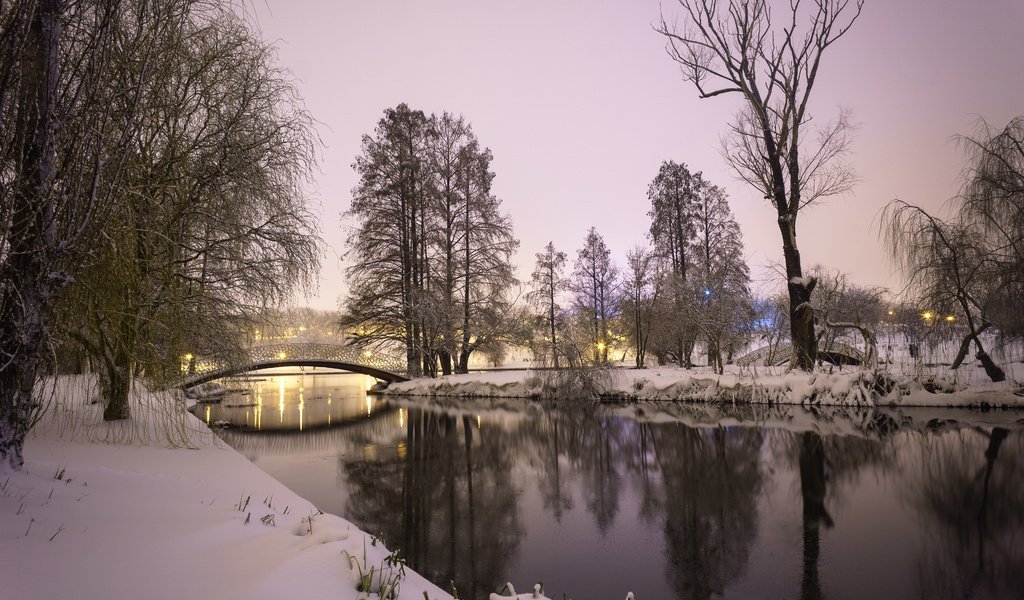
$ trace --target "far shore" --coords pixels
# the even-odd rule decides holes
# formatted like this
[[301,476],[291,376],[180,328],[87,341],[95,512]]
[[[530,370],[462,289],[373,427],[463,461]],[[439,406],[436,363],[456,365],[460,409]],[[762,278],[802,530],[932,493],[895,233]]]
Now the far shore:
[[[978,378],[968,379],[961,373],[959,378],[934,376],[917,379],[880,370],[865,370],[857,368],[827,369],[809,373],[778,368],[730,368],[720,375],[707,368],[683,369],[675,366],[644,369],[610,368],[584,373],[596,399],[612,402],[657,401],[703,403],[758,404],[780,404],[818,406],[883,406],[993,408],[1024,408],[1024,386],[1012,380],[994,383]],[[558,372],[549,369],[507,368],[430,378],[424,377],[388,385],[379,392],[386,395],[405,396],[555,399],[560,397]]]

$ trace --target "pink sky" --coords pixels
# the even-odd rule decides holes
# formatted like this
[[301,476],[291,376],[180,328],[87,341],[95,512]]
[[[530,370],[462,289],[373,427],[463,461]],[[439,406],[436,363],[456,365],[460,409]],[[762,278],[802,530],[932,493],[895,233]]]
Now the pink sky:
[[[348,207],[356,177],[351,168],[363,133],[370,133],[385,109],[403,102],[423,111],[463,113],[494,155],[495,191],[512,217],[521,246],[518,259],[520,279],[529,279],[534,255],[550,240],[572,257],[591,225],[604,236],[620,266],[629,247],[644,242],[649,225],[647,187],[663,160],[682,161],[728,191],[755,279],[767,278],[766,263],[781,260],[781,245],[771,205],[733,176],[719,153],[719,141],[739,104],[738,96],[700,100],[664,52],[664,40],[650,29],[660,13],[658,0],[523,0],[501,2],[486,0],[256,0],[252,5],[264,37],[278,44],[280,64],[292,72],[325,144],[317,187],[327,248],[318,293],[298,303],[334,309],[345,290],[342,257],[346,233],[339,216]],[[867,0],[861,20],[825,59],[811,110],[821,122],[833,119],[841,106],[851,109],[858,127],[850,160],[861,178],[853,192],[801,213],[799,240],[805,266],[818,263],[849,273],[857,284],[900,286],[878,238],[878,212],[893,197],[938,209],[955,192],[963,160],[950,137],[971,132],[979,115],[999,127],[1024,110],[1024,3],[1019,0]],[[676,14],[675,0],[664,0],[666,15]]]

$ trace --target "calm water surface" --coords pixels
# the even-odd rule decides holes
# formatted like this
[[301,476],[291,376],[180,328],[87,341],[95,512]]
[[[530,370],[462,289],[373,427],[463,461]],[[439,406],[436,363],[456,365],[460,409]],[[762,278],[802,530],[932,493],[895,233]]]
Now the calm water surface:
[[772,423],[792,423],[785,427],[738,426],[755,418],[753,408],[739,409],[716,425],[692,426],[677,422],[645,422],[607,410],[554,410],[528,404],[479,402],[456,409],[430,409],[365,395],[371,379],[356,375],[279,375],[252,382],[250,391],[196,411],[210,422],[225,420],[237,426],[220,432],[226,441],[257,465],[326,512],[343,516],[402,552],[410,566],[447,590],[453,580],[463,598],[483,598],[509,580],[521,591],[542,580],[548,597],[619,600],[631,589],[639,600],[688,598],[1024,598],[1024,439],[1018,415],[1001,415],[1002,428],[972,412],[946,413],[974,426],[910,427],[898,412],[850,411],[811,414],[800,408],[774,409]]

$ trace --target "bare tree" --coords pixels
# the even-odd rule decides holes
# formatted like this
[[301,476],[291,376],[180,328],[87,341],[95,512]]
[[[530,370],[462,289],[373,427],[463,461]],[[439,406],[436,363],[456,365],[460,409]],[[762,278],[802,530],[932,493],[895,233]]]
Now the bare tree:
[[358,224],[349,237],[346,257],[351,263],[346,272],[351,287],[341,325],[353,329],[358,343],[378,347],[396,346],[405,349],[408,373],[415,375],[422,371],[422,344],[419,306],[424,299],[424,267],[427,245],[422,226],[429,196],[426,186],[429,182],[427,148],[430,141],[430,124],[427,116],[402,104],[386,111],[373,136],[365,135],[362,141],[362,151],[354,166],[361,179],[354,191],[352,204],[345,216],[356,219]]
[[1024,302],[1024,115],[1013,119],[1001,130],[993,128],[982,120],[974,137],[960,137],[961,144],[968,153],[969,166],[965,173],[963,189],[959,197],[961,219],[984,238],[989,254],[988,259],[992,265],[992,289],[986,301],[986,312],[1004,335],[1024,336],[1024,313],[1019,309]]
[[623,283],[622,313],[631,317],[629,325],[626,329],[633,342],[634,347],[636,368],[644,369],[648,343],[650,338],[655,305],[659,300],[659,295],[662,278],[657,272],[658,262],[650,249],[638,246],[627,252],[626,271]]
[[[696,324],[705,338],[709,365],[721,374],[724,370],[723,344],[736,339],[752,315],[749,285],[749,269],[744,259],[742,234],[730,210],[725,192],[717,186],[706,184],[701,186],[696,197],[693,210],[694,232],[694,272],[691,300],[694,305],[690,312],[696,316]],[[732,354],[731,345],[727,353]]]
[[797,242],[797,221],[800,210],[819,199],[848,191],[856,180],[851,170],[838,162],[848,149],[850,126],[845,114],[809,137],[805,129],[810,120],[808,105],[825,51],[844,36],[860,15],[864,0],[817,0],[808,8],[798,0],[791,0],[780,18],[776,18],[767,0],[678,0],[684,19],[683,25],[669,24],[663,15],[656,31],[666,37],[668,54],[680,65],[683,76],[694,85],[702,99],[733,93],[743,96],[745,108],[731,126],[732,133],[726,144],[725,157],[740,177],[764,194],[776,209],[778,226],[782,237],[791,315],[792,364],[799,369],[812,370],[816,353],[813,311],[810,300],[816,281],[804,277]]
[[492,192],[491,151],[482,147],[464,117],[447,114],[427,116],[404,105],[386,110],[373,137],[364,136],[362,152],[354,166],[360,176],[351,209],[344,215],[359,222],[348,240],[350,265],[346,271],[352,288],[340,323],[352,332],[356,345],[381,348],[388,346],[405,347],[409,373],[433,376],[437,373],[466,372],[471,354],[485,345],[495,351],[502,338],[515,329],[509,297],[516,282],[510,258],[518,246],[509,217],[501,211],[501,202]]
[[606,363],[609,343],[609,323],[613,317],[614,304],[613,298],[617,285],[618,271],[611,259],[611,254],[602,237],[592,226],[578,252],[570,285],[578,318],[588,320],[590,335],[589,348],[595,364]]
[[689,274],[692,269],[695,237],[694,209],[699,192],[704,183],[700,173],[691,174],[686,165],[665,160],[660,167],[658,173],[649,186],[648,195],[651,205],[648,215],[651,219],[649,234],[658,257],[665,265],[659,270],[665,279],[664,285],[670,305],[665,307],[665,319],[658,320],[662,323],[662,334],[656,338],[659,356],[665,356],[671,350],[680,366],[691,366],[692,351],[695,340],[694,315],[689,311],[694,305],[689,300],[692,290]]
[[843,359],[837,355],[838,349],[836,343],[847,330],[855,330],[860,333],[865,347],[862,365],[869,369],[876,368],[878,359],[877,344],[875,329],[881,320],[885,289],[876,287],[863,287],[851,284],[847,275],[838,271],[830,271],[819,265],[815,265],[809,270],[819,282],[815,299],[815,310],[819,324],[818,333],[819,363],[825,360],[832,362]]
[[553,242],[549,242],[542,253],[536,253],[536,265],[532,275],[532,290],[527,295],[527,300],[542,310],[547,323],[547,329],[550,333],[548,341],[550,347],[552,360],[555,368],[560,368],[559,354],[558,325],[561,309],[559,305],[560,296],[568,287],[568,282],[564,277],[563,272],[566,260],[566,254],[555,249]]
[[511,258],[520,243],[514,237],[510,218],[501,211],[501,201],[489,191],[494,175],[490,170],[491,152],[470,147],[466,150],[465,167],[462,177],[465,194],[460,223],[461,242],[460,247],[459,278],[461,286],[460,304],[461,320],[457,373],[468,373],[470,355],[478,349],[490,347],[492,352],[499,346],[508,333],[514,330],[516,321],[512,316],[512,303],[508,295],[517,283]]

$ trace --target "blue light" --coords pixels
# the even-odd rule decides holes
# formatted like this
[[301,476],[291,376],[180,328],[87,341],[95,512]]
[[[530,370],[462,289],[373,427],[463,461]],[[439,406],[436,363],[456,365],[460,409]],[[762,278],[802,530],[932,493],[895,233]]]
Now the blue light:
[[704,296],[710,296],[712,293],[713,292],[709,289],[705,289],[703,292]]

